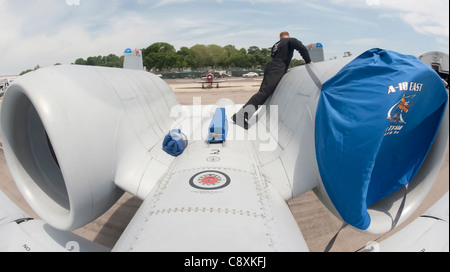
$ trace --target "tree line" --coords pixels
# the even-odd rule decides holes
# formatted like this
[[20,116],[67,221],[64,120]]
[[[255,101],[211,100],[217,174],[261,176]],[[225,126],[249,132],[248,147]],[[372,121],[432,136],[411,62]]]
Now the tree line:
[[97,66],[112,67],[123,68],[124,56],[119,57],[114,54],[111,54],[107,56],[102,56],[88,57],[85,61],[83,58],[79,58],[73,63],[79,65]]
[[[238,49],[233,45],[220,46],[215,44],[207,45],[198,44],[191,47],[182,47],[178,50],[171,44],[164,42],[158,42],[142,49],[144,66],[150,71],[163,71],[196,70],[208,68],[220,69],[246,68],[263,69],[271,59],[271,48],[260,48],[256,46],[252,46],[247,49],[244,48]],[[106,56],[92,56],[85,59],[79,58],[73,63],[78,65],[101,66],[123,68],[123,64],[124,56],[118,56],[114,54]],[[304,64],[303,60],[292,59],[291,67],[293,67]],[[34,71],[30,69],[21,73]]]
[[[233,45],[220,46],[215,44],[207,45],[198,44],[191,47],[182,47],[177,51],[171,44],[163,42],[159,42],[153,44],[146,48],[142,49],[144,66],[149,70],[187,69],[197,70],[204,68],[220,68],[224,69],[237,68],[246,68],[263,69],[271,59],[271,48],[260,48],[256,46],[252,46],[247,49],[244,48],[238,49]],[[305,63],[303,60],[298,60],[294,59],[290,66],[297,66]]]
[[198,69],[206,67],[217,68],[248,68],[252,67],[256,68],[264,67],[270,60],[271,49],[266,48],[260,48],[256,46],[252,46],[247,49],[243,48],[239,49],[232,45],[221,46],[213,44],[209,45],[198,44],[191,47],[181,47],[178,51],[170,44],[163,42],[159,42],[153,44],[146,48],[142,49],[144,66],[150,70],[154,69],[158,70],[171,69]]
[[[243,48],[239,49],[232,45],[221,46],[213,44],[209,45],[198,44],[191,47],[182,47],[178,50],[171,44],[164,42],[158,42],[142,49],[143,59],[143,63],[147,70],[183,70],[190,69],[195,70],[205,68],[260,68],[265,66],[271,59],[271,49],[267,48],[260,48],[256,46],[252,46],[247,49]],[[119,58],[117,55],[112,54],[108,56],[89,57],[85,60],[80,58],[75,61],[75,64],[82,65],[102,66],[113,67],[123,67],[123,56]]]

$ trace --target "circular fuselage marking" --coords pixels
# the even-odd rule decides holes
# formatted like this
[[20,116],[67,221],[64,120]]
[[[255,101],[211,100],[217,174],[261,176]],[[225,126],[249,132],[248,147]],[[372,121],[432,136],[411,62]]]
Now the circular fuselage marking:
[[191,178],[189,182],[191,186],[197,189],[204,190],[218,190],[227,187],[231,182],[231,178],[230,180],[229,176],[224,173],[218,171],[214,171],[210,170],[211,171],[204,171],[196,174]]
[[212,157],[208,157],[207,160],[209,162],[216,162],[220,161],[220,157],[216,156],[210,156]]

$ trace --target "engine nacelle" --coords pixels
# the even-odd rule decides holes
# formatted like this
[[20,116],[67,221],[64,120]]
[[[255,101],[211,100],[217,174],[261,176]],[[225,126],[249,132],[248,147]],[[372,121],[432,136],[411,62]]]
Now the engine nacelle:
[[50,225],[62,230],[74,230],[94,220],[110,208],[124,192],[115,185],[126,180],[128,185],[136,181],[132,187],[139,187],[139,168],[149,163],[142,161],[146,154],[168,130],[172,122],[170,118],[170,108],[177,103],[175,95],[164,82],[152,74],[140,71],[71,65],[40,69],[19,78],[8,90],[3,100],[1,116],[2,139],[8,164],[17,186],[35,212]]
[[[348,58],[298,67],[288,72],[280,83],[272,98],[267,102],[267,106],[278,106],[279,126],[276,137],[279,146],[275,152],[259,152],[260,159],[272,182],[277,183],[281,194],[287,199],[294,198],[312,189],[335,216],[366,233],[385,233],[408,218],[424,200],[434,183],[443,161],[448,139],[448,95],[438,75],[416,58],[373,48],[358,59]],[[333,94],[328,93],[330,82],[339,84]],[[402,187],[409,182],[407,197]],[[397,58],[397,67],[392,62],[392,58]],[[416,82],[426,82],[424,87]],[[416,154],[410,150],[418,150]]]

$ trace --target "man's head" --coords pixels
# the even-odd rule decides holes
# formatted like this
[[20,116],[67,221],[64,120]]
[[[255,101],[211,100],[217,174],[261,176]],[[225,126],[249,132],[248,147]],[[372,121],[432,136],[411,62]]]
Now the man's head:
[[290,34],[286,31],[284,31],[280,33],[280,39],[289,38],[290,38]]

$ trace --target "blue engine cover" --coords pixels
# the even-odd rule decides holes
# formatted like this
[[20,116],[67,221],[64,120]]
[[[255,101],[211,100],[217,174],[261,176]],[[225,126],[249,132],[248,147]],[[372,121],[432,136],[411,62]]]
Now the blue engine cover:
[[448,99],[447,93],[442,81],[435,71],[415,57],[380,49],[372,49],[362,54],[342,69],[339,73],[324,84],[317,109],[315,138],[317,159],[322,180],[329,196],[337,210],[345,221],[356,228],[364,230],[370,226],[371,221],[367,209],[371,205],[395,192],[408,184],[413,179],[426,157],[435,139],[443,117]]

